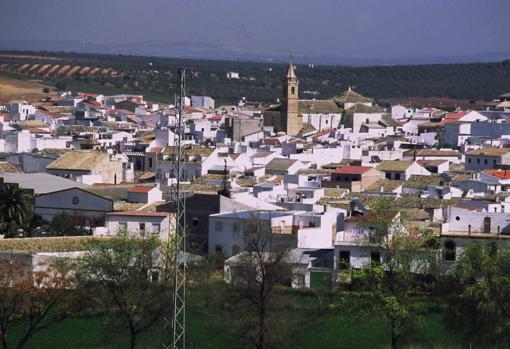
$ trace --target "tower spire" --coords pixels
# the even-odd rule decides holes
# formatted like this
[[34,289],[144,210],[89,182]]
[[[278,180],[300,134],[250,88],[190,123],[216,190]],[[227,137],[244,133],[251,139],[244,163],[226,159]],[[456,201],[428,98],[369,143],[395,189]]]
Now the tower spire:
[[297,78],[292,60],[292,55],[289,55],[289,62],[287,72],[287,76],[286,74],[287,79],[293,79]]

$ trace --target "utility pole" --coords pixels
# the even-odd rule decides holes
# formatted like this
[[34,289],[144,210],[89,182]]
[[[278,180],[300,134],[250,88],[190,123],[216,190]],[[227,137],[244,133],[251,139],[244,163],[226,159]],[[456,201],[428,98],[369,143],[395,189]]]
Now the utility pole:
[[[175,180],[170,189],[170,197],[175,206],[175,217],[172,221],[173,235],[169,233],[169,239],[173,238],[173,242],[174,252],[174,272],[173,309],[171,322],[173,333],[169,333],[169,344],[164,346],[167,349],[184,349],[186,346],[185,342],[186,336],[186,318],[185,314],[186,306],[186,234],[185,211],[185,194],[181,186],[184,180],[183,176],[184,154],[184,148],[182,142],[185,126],[183,120],[186,92],[186,69],[179,67],[177,79],[174,83],[176,87],[176,99],[177,115],[175,128],[174,161],[176,172]],[[165,317],[165,330],[170,321]]]

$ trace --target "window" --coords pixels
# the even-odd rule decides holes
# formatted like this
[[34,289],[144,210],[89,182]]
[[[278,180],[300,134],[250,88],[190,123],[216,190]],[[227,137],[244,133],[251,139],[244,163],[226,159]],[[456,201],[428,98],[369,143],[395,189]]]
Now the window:
[[217,222],[215,222],[215,230],[219,232],[222,232],[223,230],[223,222],[219,221]]
[[194,227],[198,226],[198,221],[199,223],[198,217],[192,217],[192,226],[196,226]]
[[477,164],[480,164],[481,161],[479,157],[477,160]]
[[471,158],[468,158],[468,163],[471,164],[472,160]]
[[159,235],[161,228],[161,227],[159,223],[154,223],[156,224],[152,224],[152,233],[155,235]]
[[153,159],[151,158],[149,158],[149,168],[152,168],[153,166]]
[[223,249],[222,245],[216,245],[215,248],[215,252],[217,253],[221,253],[219,254],[223,253]]
[[315,222],[311,221],[308,223],[308,227],[315,227]]
[[328,124],[328,120],[325,120],[325,124]]
[[444,252],[443,256],[445,261],[453,261],[453,263],[456,259],[456,245],[454,241],[452,240],[447,240],[444,245]]
[[457,216],[454,218],[458,221],[461,219],[459,218],[461,217]]
[[295,93],[295,87],[293,87],[295,86],[291,87],[291,95],[293,96]]
[[385,175],[386,180],[387,179],[391,179],[391,173],[387,172]]
[[488,165],[488,159],[484,159],[484,164],[487,165]]
[[233,231],[237,233],[238,231],[239,233],[239,224],[238,222],[234,222],[233,225]]
[[493,165],[495,166],[497,162],[497,160],[495,159],[493,159]]
[[370,257],[372,266],[373,265],[379,265],[381,262],[381,256],[379,251],[372,251]]
[[350,265],[350,251],[340,251],[339,256],[339,269],[347,269]]
[[395,173],[394,177],[396,181],[397,180],[400,180],[401,178],[401,174],[399,173]]
[[144,232],[145,230],[145,223],[139,223],[139,230],[140,232]]

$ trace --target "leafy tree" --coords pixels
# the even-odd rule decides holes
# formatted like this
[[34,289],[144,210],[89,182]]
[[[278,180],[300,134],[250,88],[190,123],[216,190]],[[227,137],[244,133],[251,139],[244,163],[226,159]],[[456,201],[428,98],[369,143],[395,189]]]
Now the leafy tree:
[[5,231],[9,229],[8,225],[12,224],[22,228],[25,225],[31,220],[33,213],[33,196],[29,191],[25,190],[14,184],[0,184],[0,221],[2,226],[2,230]]
[[362,228],[368,235],[359,242],[372,250],[373,260],[365,268],[355,271],[353,275],[353,280],[362,291],[361,296],[358,300],[358,307],[354,309],[364,316],[372,317],[377,314],[388,321],[392,349],[397,348],[398,343],[412,335],[420,323],[420,314],[423,310],[423,304],[415,295],[417,290],[416,273],[426,273],[432,270],[433,260],[427,257],[427,252],[433,252],[425,247],[429,237],[419,233],[409,233],[400,222],[399,212],[395,211],[390,199],[382,198],[371,203],[370,209],[360,224]]
[[[19,349],[24,347],[27,343],[36,333],[49,327],[65,319],[76,304],[74,297],[76,293],[69,290],[74,281],[69,267],[64,263],[57,262],[45,267],[40,267],[38,271],[32,271],[32,265],[19,260],[5,260],[0,262],[0,341],[3,349],[14,348]],[[19,330],[17,338],[11,336],[11,330],[15,327]]]
[[49,223],[38,214],[34,214],[29,222],[24,229],[24,235],[27,237],[33,237],[42,236],[43,232],[47,231],[49,227]]
[[71,215],[63,211],[63,212],[54,216],[49,225],[48,235],[55,236],[75,236],[86,235],[88,234],[87,230],[82,227],[79,223],[77,217]]
[[55,83],[55,86],[58,91],[63,91],[65,90],[67,85],[66,82],[63,81],[59,81]]
[[463,339],[471,345],[475,344],[479,347],[487,347],[496,346],[510,341],[510,246],[493,243],[474,243],[466,247],[447,277],[445,291],[447,308],[447,318],[449,326]]
[[165,315],[172,304],[172,273],[170,261],[172,257],[166,258],[172,251],[164,245],[162,250],[161,245],[155,237],[132,238],[126,230],[120,230],[117,235],[108,241],[95,241],[91,243],[86,253],[78,263],[78,278],[81,286],[89,291],[93,302],[99,310],[106,313],[113,319],[118,319],[129,332],[130,336],[130,348],[136,348],[138,336],[147,330]]
[[230,267],[230,284],[227,291],[227,307],[231,312],[229,317],[231,322],[240,334],[251,342],[258,349],[268,348],[284,341],[288,336],[295,319],[285,316],[285,321],[281,321],[281,314],[279,310],[287,300],[280,296],[277,290],[277,286],[288,284],[292,278],[291,266],[288,260],[291,246],[285,239],[278,239],[283,234],[273,234],[271,226],[263,221],[255,218],[245,227],[243,238],[245,251],[238,255]]
[[[191,274],[197,285],[198,293],[206,308],[208,309],[215,295],[215,289],[216,285],[219,280],[218,275],[218,271],[222,269],[223,256],[216,254],[204,258],[194,265],[192,267]],[[222,272],[220,276],[223,276]]]

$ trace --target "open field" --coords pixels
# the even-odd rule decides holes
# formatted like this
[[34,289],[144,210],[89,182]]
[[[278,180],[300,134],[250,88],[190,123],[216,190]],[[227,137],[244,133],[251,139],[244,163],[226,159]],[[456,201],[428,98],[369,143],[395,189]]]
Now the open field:
[[[380,319],[376,318],[365,321],[353,321],[338,314],[329,314],[323,326],[311,329],[290,340],[283,348],[306,348],[323,349],[338,348],[361,349],[367,348],[376,349],[384,349],[389,348],[389,340],[385,323]],[[106,349],[129,348],[129,336],[127,332],[112,324],[106,318],[96,317],[81,317],[67,320],[45,331],[38,333],[27,345],[26,349],[50,349],[54,348],[73,349],[97,348]],[[228,325],[209,314],[194,311],[188,313],[188,323],[187,327],[188,341],[196,349],[237,348],[252,348],[250,345],[228,332]],[[402,348],[417,349],[460,349],[461,345],[456,345],[442,324],[439,315],[430,315],[425,318],[423,327],[414,341],[402,346]],[[139,348],[161,348],[164,338],[163,323],[155,325],[151,331],[141,336]]]
[[[309,348],[320,349],[340,348],[359,349],[367,348],[374,349],[389,349],[388,324],[380,318],[354,318],[337,310],[324,309],[320,320],[311,324],[289,338],[280,348],[289,349]],[[129,336],[127,330],[122,328],[120,324],[98,315],[99,316],[82,316],[71,318],[37,334],[30,340],[26,348],[31,349],[51,349],[55,348],[72,349],[99,348],[104,349],[129,348]],[[199,349],[234,348],[253,348],[250,344],[233,332],[228,320],[220,315],[221,309],[214,305],[207,309],[198,303],[196,297],[190,296],[187,317],[187,343],[190,348]],[[441,309],[432,306],[424,316],[422,324],[413,338],[398,348],[419,349],[458,349],[462,348],[448,330],[442,319]],[[163,329],[163,323],[157,323],[146,333],[140,336],[138,348],[161,348],[164,341],[168,338]],[[292,312],[282,316],[306,316],[317,300],[309,294],[292,293],[288,295],[296,299],[298,308],[286,310]]]
[[38,83],[16,79],[5,76],[0,75],[0,103],[6,103],[12,100],[26,100],[29,102],[33,102],[38,101],[45,97],[55,95],[55,92],[51,91],[52,90],[50,87],[50,94],[44,93],[42,88],[49,87]]

